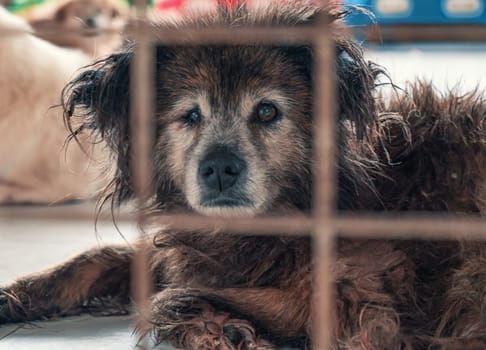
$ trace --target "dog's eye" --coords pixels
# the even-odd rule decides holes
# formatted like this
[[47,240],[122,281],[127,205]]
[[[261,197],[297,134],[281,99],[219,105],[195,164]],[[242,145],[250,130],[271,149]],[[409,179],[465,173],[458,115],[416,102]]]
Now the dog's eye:
[[183,118],[185,122],[186,123],[191,126],[197,125],[200,121],[201,119],[201,115],[199,110],[197,109],[193,109],[189,111]]
[[271,103],[266,102],[262,102],[257,106],[256,111],[256,116],[258,120],[259,121],[265,123],[269,123],[276,120],[279,116],[279,112],[275,105]]

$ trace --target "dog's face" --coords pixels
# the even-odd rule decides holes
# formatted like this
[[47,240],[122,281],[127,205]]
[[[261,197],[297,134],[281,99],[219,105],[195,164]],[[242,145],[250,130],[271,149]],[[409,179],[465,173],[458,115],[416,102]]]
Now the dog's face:
[[233,46],[229,47],[159,48],[157,84],[157,134],[154,154],[155,164],[163,164],[169,178],[183,194],[189,205],[200,213],[229,215],[236,214],[256,214],[272,206],[286,188],[292,185],[309,164],[312,120],[310,82],[294,57],[295,53],[282,48]]
[[[155,205],[167,208],[188,207],[204,215],[254,215],[284,210],[309,210],[312,202],[312,131],[313,127],[312,106],[312,48],[306,45],[296,46],[247,46],[196,46],[158,47],[156,55],[155,96],[155,137],[153,152],[154,176],[153,182],[156,192]],[[118,171],[114,181],[114,193],[121,200],[132,197],[133,190],[130,172],[131,162],[131,147],[129,114],[129,68],[134,54],[131,49],[110,57],[73,81],[68,90],[67,117],[71,118],[81,106],[82,128],[97,131],[111,147],[117,157]],[[359,130],[366,118],[374,118],[367,108],[373,106],[370,90],[374,80],[373,72],[351,41],[337,41],[336,61],[340,128],[347,135],[341,143],[344,149],[349,139],[359,139]],[[340,159],[340,189],[349,194],[347,206],[353,206],[357,191],[354,173],[361,163],[348,152]]]
[[55,17],[56,21],[64,27],[74,30],[79,29],[87,29],[93,32],[94,34],[101,30],[108,29],[119,29],[122,27],[123,23],[119,9],[109,0],[73,0],[57,10]]

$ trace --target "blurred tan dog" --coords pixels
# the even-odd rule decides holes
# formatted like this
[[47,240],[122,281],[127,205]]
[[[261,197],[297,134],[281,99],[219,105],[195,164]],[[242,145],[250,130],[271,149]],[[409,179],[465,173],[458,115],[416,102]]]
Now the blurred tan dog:
[[101,152],[102,145],[93,146],[86,142],[84,152],[79,145],[73,142],[64,147],[68,132],[63,121],[63,109],[55,106],[61,104],[61,92],[64,86],[80,68],[88,64],[92,59],[79,50],[60,48],[32,35],[32,29],[27,23],[0,7],[0,176],[0,203],[49,203],[93,197],[104,182],[98,174],[98,164],[96,160]]
[[[43,18],[29,21],[36,32],[37,36],[57,45],[65,47],[79,48],[90,55],[96,58],[111,53],[121,45],[122,41],[122,37],[121,33],[125,24],[125,20],[119,7],[111,0],[71,0],[58,8],[47,18]],[[82,35],[75,31],[83,31]]]

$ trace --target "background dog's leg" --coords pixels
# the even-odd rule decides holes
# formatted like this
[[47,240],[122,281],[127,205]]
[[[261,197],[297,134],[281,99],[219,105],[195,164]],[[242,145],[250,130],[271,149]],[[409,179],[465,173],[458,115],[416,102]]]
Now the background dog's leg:
[[77,256],[63,264],[43,272],[25,277],[6,287],[0,289],[0,324],[41,319],[50,317],[70,315],[85,312],[103,312],[118,305],[119,312],[126,312],[124,306],[129,303],[130,269],[133,254],[133,250],[127,247],[106,247],[89,251]]
[[[282,296],[285,291],[271,288],[194,289],[173,288],[164,290],[155,296],[152,304],[151,329],[140,327],[138,331],[142,334],[152,333],[157,342],[171,342],[174,346],[189,349],[276,349],[270,341],[274,341],[278,344],[286,345],[290,342],[303,341],[306,335],[306,324],[297,325],[302,319],[305,324],[308,320],[308,308],[290,302]],[[263,329],[262,324],[269,325],[276,325],[275,329]],[[298,322],[291,323],[291,319]]]

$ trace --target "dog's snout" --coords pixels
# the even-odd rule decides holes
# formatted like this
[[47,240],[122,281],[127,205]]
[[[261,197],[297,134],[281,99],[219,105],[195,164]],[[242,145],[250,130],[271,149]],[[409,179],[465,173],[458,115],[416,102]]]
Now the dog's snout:
[[199,174],[200,181],[209,189],[213,191],[222,192],[234,186],[245,170],[246,166],[243,160],[234,154],[228,151],[216,151],[211,153],[200,163]]
[[95,28],[96,26],[96,19],[92,17],[90,17],[85,20],[86,25],[90,28]]

